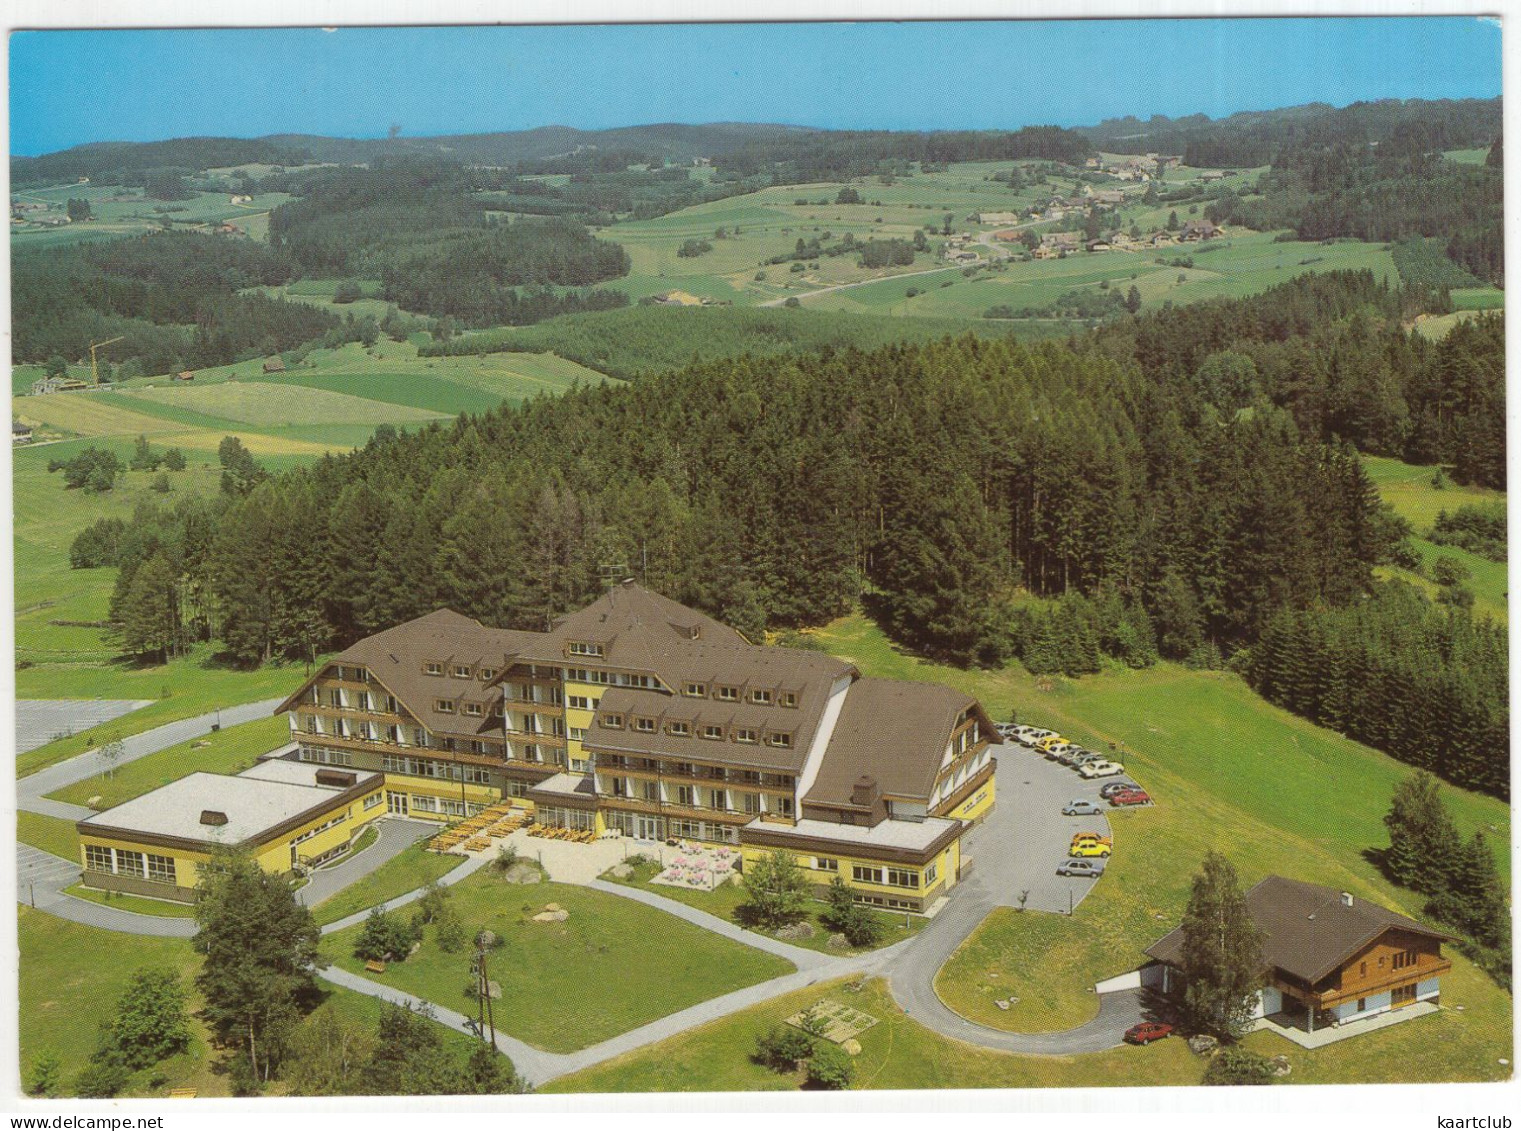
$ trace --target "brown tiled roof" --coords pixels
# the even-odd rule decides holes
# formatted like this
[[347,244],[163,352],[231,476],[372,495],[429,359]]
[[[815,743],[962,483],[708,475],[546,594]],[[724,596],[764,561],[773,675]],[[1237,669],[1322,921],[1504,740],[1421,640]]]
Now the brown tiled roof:
[[[1444,940],[1452,937],[1364,899],[1354,898],[1351,907],[1345,906],[1337,889],[1270,875],[1246,892],[1246,901],[1253,920],[1265,933],[1264,959],[1271,966],[1312,984],[1327,976],[1391,928]],[[1144,952],[1159,961],[1178,966],[1182,961],[1183,930],[1180,926]]]
[[[493,704],[501,701],[501,686],[483,684],[478,678],[458,679],[452,673],[455,665],[469,665],[473,671],[483,666],[501,671],[512,663],[519,648],[536,634],[488,628],[468,617],[443,608],[357,642],[329,663],[363,666],[431,732],[457,735],[500,734],[500,727],[487,727]],[[483,703],[483,714],[478,717],[434,711],[435,699],[463,700]],[[277,714],[290,709],[313,681],[309,681],[276,710]],[[423,666],[431,661],[444,664],[443,676],[427,675]]]
[[[940,684],[865,678],[854,683],[848,692],[815,781],[804,800],[819,805],[850,805],[853,788],[864,775],[875,779],[882,795],[928,800],[959,714],[977,703],[972,697]],[[987,725],[989,740],[997,741],[996,733]]]
[[[577,662],[634,671],[662,671],[662,664],[700,641],[749,648],[747,640],[735,630],[710,617],[629,581],[617,586],[587,606],[556,621],[547,633],[530,633],[519,656],[522,661],[577,666]],[[596,643],[603,646],[602,657],[577,657],[566,654],[570,642]]]

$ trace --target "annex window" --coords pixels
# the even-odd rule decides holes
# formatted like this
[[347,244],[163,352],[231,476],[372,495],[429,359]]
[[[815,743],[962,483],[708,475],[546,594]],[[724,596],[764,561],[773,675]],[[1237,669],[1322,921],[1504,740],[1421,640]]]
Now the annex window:
[[797,705],[797,697],[796,693],[788,691],[782,691],[779,696],[780,705],[787,708],[795,708]]
[[723,726],[709,724],[702,727],[702,737],[706,739],[717,740],[722,740],[724,736]]
[[792,746],[792,737],[790,733],[776,732],[769,735],[768,740],[769,744],[773,746],[786,748]]
[[619,714],[605,714],[601,716],[601,724],[606,727],[617,729],[623,728],[623,717]]
[[716,687],[714,695],[717,700],[733,702],[738,700],[739,696],[739,692],[737,687],[726,685],[720,685]]
[[87,870],[106,873],[112,873],[113,867],[112,850],[108,847],[98,845],[88,844],[85,848],[85,858]]
[[819,857],[815,859],[815,868],[818,870],[837,873],[839,870],[839,864],[838,859]]
[[756,730],[748,728],[737,728],[734,732],[735,741],[739,743],[749,744],[753,744],[757,742]]
[[595,704],[589,697],[580,695],[569,695],[566,701],[569,708],[574,709],[589,710],[595,707]]
[[118,874],[123,874],[146,878],[145,853],[133,851],[126,851],[118,849],[116,853],[116,870]]
[[756,704],[769,705],[772,701],[772,692],[768,689],[753,689],[751,692],[751,701]]
[[443,674],[443,664],[439,662],[427,662],[424,666],[424,670],[427,675],[440,676]]
[[938,864],[932,861],[926,868],[923,875],[923,884],[927,887],[933,884],[938,879]]
[[147,856],[147,877],[150,881],[173,884],[176,880],[175,865],[172,857],[150,853]]
[[917,888],[919,884],[919,875],[917,871],[893,868],[887,868],[886,873],[888,885],[907,888]]
[[852,871],[852,877],[856,882],[878,884],[882,883],[881,868],[853,864]]
[[454,713],[454,705],[453,701],[445,699],[439,699],[435,701],[435,708],[438,712],[445,713]]
[[462,713],[468,716],[479,717],[483,714],[482,705],[478,703],[468,702],[462,703]]
[[673,721],[668,724],[668,731],[671,735],[681,737],[686,737],[690,735],[690,727],[688,723],[683,721]]
[[655,732],[656,728],[654,719],[646,717],[635,717],[634,722],[634,728],[638,731],[646,733],[651,733]]
[[582,656],[601,657],[603,653],[603,646],[599,643],[571,641],[568,646],[569,654],[575,656]]
[[377,792],[364,798],[363,803],[363,808],[367,811],[376,807],[382,804],[384,797],[383,792]]
[[687,682],[684,687],[684,695],[691,697],[706,697],[707,693],[707,688],[705,684],[701,683]]

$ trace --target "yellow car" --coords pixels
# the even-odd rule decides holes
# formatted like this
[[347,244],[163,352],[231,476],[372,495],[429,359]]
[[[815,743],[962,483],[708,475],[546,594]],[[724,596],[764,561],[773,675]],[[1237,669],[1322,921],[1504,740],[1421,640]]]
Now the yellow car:
[[1098,841],[1086,841],[1072,843],[1069,852],[1069,857],[1098,857],[1105,858],[1111,855],[1112,850],[1110,846]]
[[1071,843],[1072,848],[1081,844],[1092,843],[1112,848],[1113,838],[1108,836],[1103,836],[1094,832],[1078,832],[1073,835]]
[[1053,734],[1036,741],[1035,748],[1043,751],[1047,751],[1053,746],[1060,744],[1066,744],[1067,740],[1062,736],[1058,734]]

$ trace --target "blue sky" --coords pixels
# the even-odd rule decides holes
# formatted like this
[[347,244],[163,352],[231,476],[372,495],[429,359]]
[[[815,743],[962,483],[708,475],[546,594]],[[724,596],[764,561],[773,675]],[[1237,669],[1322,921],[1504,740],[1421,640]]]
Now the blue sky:
[[1124,114],[1222,114],[1318,101],[1341,105],[1361,99],[1493,97],[1501,91],[1501,34],[1494,22],[1465,18],[1417,18],[676,25],[493,28],[297,29],[16,32],[10,40],[11,146],[14,154],[38,154],[89,141],[150,140],[191,135],[255,136],[291,132],[357,137],[383,136],[394,122],[409,136],[513,130],[553,124],[592,128],[659,122],[762,121],[836,128],[1014,128],[1029,124],[1081,125]]

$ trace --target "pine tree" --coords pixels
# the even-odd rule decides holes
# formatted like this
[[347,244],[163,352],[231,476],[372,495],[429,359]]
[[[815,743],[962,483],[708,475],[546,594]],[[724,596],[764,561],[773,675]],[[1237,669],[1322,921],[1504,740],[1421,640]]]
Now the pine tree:
[[1262,951],[1265,936],[1251,917],[1234,868],[1223,855],[1211,851],[1204,860],[1202,871],[1194,879],[1190,899],[1183,918],[1182,971],[1186,980],[1184,1008],[1189,1024],[1198,1031],[1211,1033],[1225,1040],[1237,1040],[1248,1024],[1263,982],[1265,967]]
[[1426,772],[1417,772],[1400,783],[1393,795],[1390,812],[1383,818],[1392,843],[1385,855],[1385,869],[1395,882],[1427,894],[1436,894],[1451,887],[1462,861],[1462,846],[1456,827],[1441,798],[1437,781]]
[[757,856],[744,872],[744,885],[747,897],[741,912],[752,922],[768,928],[779,928],[799,920],[803,915],[807,892],[807,881],[793,854],[783,850]]

